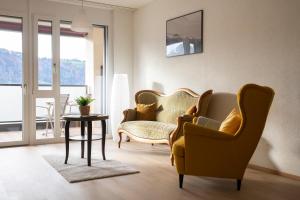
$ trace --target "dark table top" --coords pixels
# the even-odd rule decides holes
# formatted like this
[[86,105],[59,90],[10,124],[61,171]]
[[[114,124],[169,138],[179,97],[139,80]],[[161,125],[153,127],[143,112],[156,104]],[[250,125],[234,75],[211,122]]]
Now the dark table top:
[[109,118],[109,116],[108,115],[100,114],[81,115],[79,114],[72,114],[70,115],[66,115],[62,116],[63,119],[69,121],[91,121],[104,120]]

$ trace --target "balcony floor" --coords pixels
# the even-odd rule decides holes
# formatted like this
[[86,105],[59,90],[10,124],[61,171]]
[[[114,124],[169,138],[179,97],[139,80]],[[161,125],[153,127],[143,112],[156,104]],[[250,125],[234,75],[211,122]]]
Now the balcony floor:
[[[22,141],[22,131],[9,131],[5,132],[0,132],[0,143],[5,142]],[[39,140],[48,139],[53,138],[53,134],[51,129],[48,130],[48,134],[46,136],[45,132],[46,133],[45,129],[40,129],[42,130],[37,130],[36,134],[36,138]],[[80,127],[70,127],[70,134],[71,136],[80,135]],[[101,128],[95,127],[93,127],[93,133],[101,133]],[[64,133],[62,133],[62,136],[64,136]]]

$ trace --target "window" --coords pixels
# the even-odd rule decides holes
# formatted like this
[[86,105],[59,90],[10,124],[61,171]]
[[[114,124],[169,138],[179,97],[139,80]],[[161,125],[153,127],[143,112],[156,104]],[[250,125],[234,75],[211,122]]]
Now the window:
[[39,89],[42,90],[51,90],[52,88],[52,81],[53,83],[52,76],[52,26],[52,22],[50,21],[39,20],[38,23],[38,81]]
[[22,82],[22,19],[13,17],[0,16],[0,84],[15,84],[20,85]]
[[87,46],[87,42],[86,38],[87,33],[81,33],[75,32],[70,30],[70,24],[66,22],[61,22],[60,27],[60,83],[62,86],[75,85],[85,85],[85,73],[87,52],[86,50]]

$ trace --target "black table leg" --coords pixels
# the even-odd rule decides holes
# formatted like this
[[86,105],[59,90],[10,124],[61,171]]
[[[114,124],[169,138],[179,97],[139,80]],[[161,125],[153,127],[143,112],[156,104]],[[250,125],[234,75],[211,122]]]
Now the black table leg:
[[66,152],[65,160],[65,164],[67,164],[69,153],[69,129],[70,121],[66,121],[65,128],[65,138]]
[[106,122],[105,120],[101,120],[102,130],[102,154],[103,160],[106,160],[105,153],[105,148],[106,134]]
[[[81,121],[81,136],[84,137],[85,133],[85,121]],[[82,140],[81,143],[81,158],[84,158],[84,152],[85,146],[84,142],[86,141]]]
[[88,134],[87,149],[87,156],[88,166],[91,166],[91,157],[92,141],[92,122],[90,121],[88,121],[88,131],[87,135]]

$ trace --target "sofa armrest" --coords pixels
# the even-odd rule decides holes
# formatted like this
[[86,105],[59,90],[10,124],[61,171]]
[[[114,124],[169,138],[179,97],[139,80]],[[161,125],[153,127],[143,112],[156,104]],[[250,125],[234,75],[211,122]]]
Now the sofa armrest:
[[123,111],[124,118],[123,119],[121,123],[128,121],[132,121],[136,120],[136,110],[134,109],[127,109]]
[[177,118],[177,126],[176,128],[170,135],[169,141],[171,149],[172,149],[172,146],[175,141],[181,136],[183,136],[183,129],[184,123],[188,122],[192,122],[193,118],[193,116],[191,115],[182,115]]

